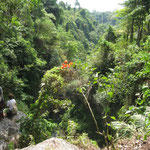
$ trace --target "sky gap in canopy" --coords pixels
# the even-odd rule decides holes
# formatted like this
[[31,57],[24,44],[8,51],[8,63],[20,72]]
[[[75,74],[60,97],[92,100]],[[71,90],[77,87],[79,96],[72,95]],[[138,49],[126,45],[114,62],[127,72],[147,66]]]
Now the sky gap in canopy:
[[[112,11],[123,8],[123,6],[121,4],[126,0],[78,0],[80,4],[81,7],[84,8],[88,9],[90,12],[94,11],[94,10],[99,12]],[[58,2],[63,1],[66,3],[66,1],[69,5],[70,3],[73,8],[76,0],[57,0]]]

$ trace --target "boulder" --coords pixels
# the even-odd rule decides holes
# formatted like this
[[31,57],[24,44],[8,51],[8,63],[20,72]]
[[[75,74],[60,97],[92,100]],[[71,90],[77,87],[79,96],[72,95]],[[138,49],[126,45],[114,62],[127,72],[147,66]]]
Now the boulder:
[[53,137],[53,138],[46,140],[38,144],[33,146],[29,146],[25,148],[21,149],[22,150],[80,150],[79,148],[74,145],[71,144],[62,139],[57,138]]
[[20,125],[19,120],[23,117],[25,117],[25,114],[19,111],[20,112],[16,113],[18,114],[10,118],[5,118],[0,120],[0,150],[7,150],[8,148],[8,143],[13,142],[15,145],[16,143],[16,142],[20,136],[19,131]]

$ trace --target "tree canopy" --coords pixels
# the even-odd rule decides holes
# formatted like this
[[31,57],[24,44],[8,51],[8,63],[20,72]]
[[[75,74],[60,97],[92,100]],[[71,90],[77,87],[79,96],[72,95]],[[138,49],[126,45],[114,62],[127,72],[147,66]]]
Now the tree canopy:
[[[84,149],[90,149],[89,147],[98,147],[110,146],[115,149],[115,142],[126,137],[142,134],[144,139],[149,136],[150,130],[149,126],[150,90],[150,19],[149,11],[150,9],[150,2],[146,0],[125,0],[123,9],[113,12],[90,12],[80,6],[80,1],[76,0],[74,8],[62,1],[57,4],[57,0],[1,0],[0,4],[0,85],[4,91],[4,97],[6,101],[10,92],[15,94],[19,109],[27,114],[27,118],[21,122],[21,137],[19,143],[19,148],[27,146],[32,143],[35,144],[51,137],[54,132],[59,136]],[[86,141],[89,145],[85,145]]]

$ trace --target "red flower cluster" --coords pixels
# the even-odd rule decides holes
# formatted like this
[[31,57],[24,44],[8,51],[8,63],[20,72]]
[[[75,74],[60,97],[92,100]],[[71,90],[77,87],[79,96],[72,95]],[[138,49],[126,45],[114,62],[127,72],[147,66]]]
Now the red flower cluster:
[[73,62],[70,62],[69,65],[67,60],[65,60],[61,67],[62,69],[67,68],[69,68],[72,64],[73,66]]

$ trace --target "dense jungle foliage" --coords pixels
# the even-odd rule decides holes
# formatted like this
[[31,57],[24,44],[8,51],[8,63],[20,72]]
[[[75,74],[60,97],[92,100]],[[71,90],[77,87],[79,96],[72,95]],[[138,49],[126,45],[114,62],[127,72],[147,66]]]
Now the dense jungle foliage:
[[120,139],[136,135],[142,135],[145,140],[150,133],[150,57],[150,2],[147,0],[126,0],[124,3],[124,8],[115,12],[94,12],[90,13],[88,10],[81,8],[78,0],[76,2],[74,8],[62,1],[57,4],[57,0],[0,0],[0,85],[4,91],[4,97],[7,101],[9,92],[14,93],[18,104],[19,109],[27,114],[27,118],[22,121],[21,128],[22,135],[20,141],[20,147],[38,143],[53,136],[57,136],[66,139],[72,143],[86,149],[91,146],[106,146],[110,145],[113,147],[115,142]]

